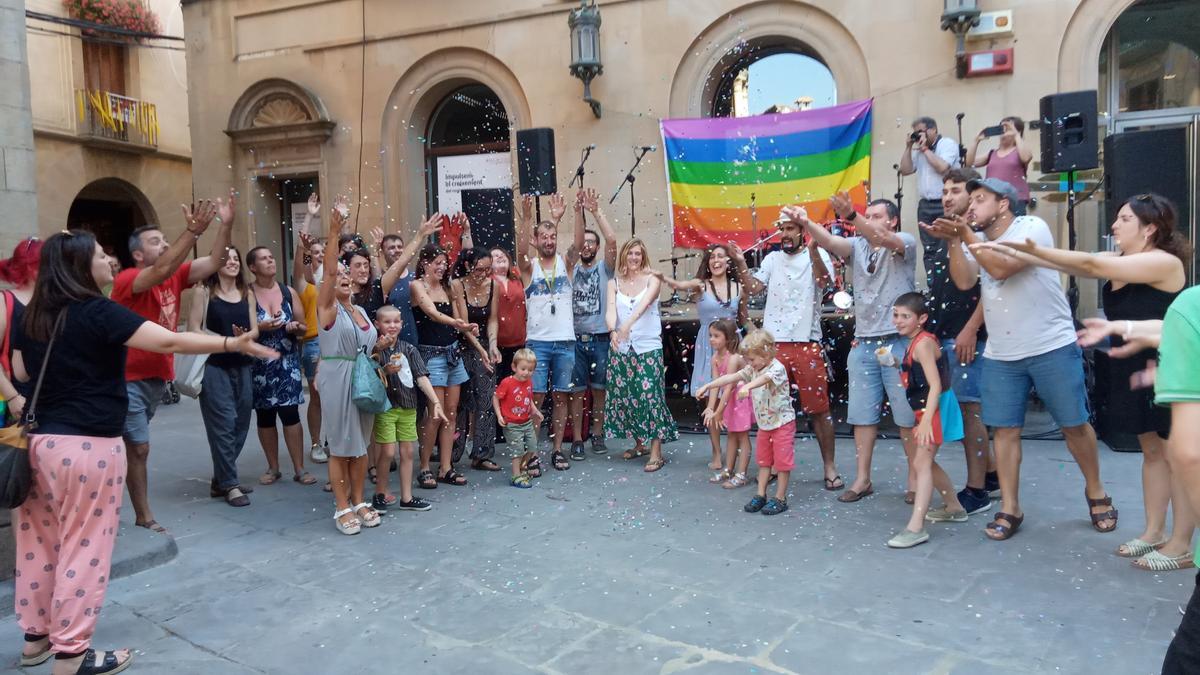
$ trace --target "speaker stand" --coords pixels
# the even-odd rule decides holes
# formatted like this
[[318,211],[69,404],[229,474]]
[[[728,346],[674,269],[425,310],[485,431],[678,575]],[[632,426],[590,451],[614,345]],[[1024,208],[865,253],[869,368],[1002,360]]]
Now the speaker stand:
[[[1068,229],[1068,249],[1072,251],[1076,250],[1077,238],[1075,223],[1075,209],[1077,201],[1077,196],[1075,188],[1075,170],[1067,170],[1067,213],[1066,217]],[[1073,319],[1077,311],[1079,300],[1079,291],[1077,278],[1073,273],[1069,278],[1067,295]]]

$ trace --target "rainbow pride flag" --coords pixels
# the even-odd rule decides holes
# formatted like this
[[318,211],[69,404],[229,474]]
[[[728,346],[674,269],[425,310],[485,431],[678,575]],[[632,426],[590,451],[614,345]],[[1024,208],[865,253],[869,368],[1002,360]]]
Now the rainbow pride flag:
[[830,221],[834,217],[827,198],[838,190],[847,190],[859,209],[866,205],[870,165],[872,100],[865,100],[814,110],[739,118],[716,118],[661,120],[661,132],[665,149],[675,246],[700,249],[711,243],[734,242],[745,248],[755,243],[756,229],[752,221],[752,202],[757,213],[757,235],[768,235],[782,205],[803,204],[814,221]]

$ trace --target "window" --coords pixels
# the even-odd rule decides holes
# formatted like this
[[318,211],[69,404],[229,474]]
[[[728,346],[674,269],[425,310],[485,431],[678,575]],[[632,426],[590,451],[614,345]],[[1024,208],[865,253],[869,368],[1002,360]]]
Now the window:
[[1123,13],[1109,32],[1100,60],[1100,103],[1103,111],[1112,114],[1179,108],[1200,107],[1200,15],[1193,0],[1141,0]]
[[789,47],[757,47],[746,45],[740,50],[743,54],[725,69],[714,99],[712,116],[723,117],[732,116],[737,117],[833,106],[837,101],[836,86],[831,72],[825,64],[813,56]]
[[90,91],[104,91],[121,95],[126,95],[127,47],[122,44],[94,41],[86,39],[82,41],[85,82],[86,89]]

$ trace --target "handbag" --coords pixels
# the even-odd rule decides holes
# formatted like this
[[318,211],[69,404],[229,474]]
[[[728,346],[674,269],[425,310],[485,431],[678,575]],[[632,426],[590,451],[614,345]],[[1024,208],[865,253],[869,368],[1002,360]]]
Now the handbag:
[[[178,393],[196,399],[201,393],[205,367],[210,354],[175,354],[175,388]],[[206,326],[207,313],[209,302],[209,295],[206,289],[204,293],[204,305],[202,319],[200,323],[200,332],[207,333]]]
[[964,422],[958,400],[952,388],[948,388],[940,395],[938,408],[941,420],[943,443],[962,440],[965,436],[964,429]]
[[36,414],[36,406],[54,344],[61,327],[66,309],[57,317],[46,351],[33,392],[20,422],[0,429],[0,507],[11,509],[21,506],[28,496],[32,482],[32,472],[29,457],[29,434],[37,429]]
[[385,380],[379,366],[367,353],[367,347],[362,347],[358,352],[355,358],[351,379],[352,401],[360,410],[367,413],[377,414],[385,412],[391,407],[387,392]]

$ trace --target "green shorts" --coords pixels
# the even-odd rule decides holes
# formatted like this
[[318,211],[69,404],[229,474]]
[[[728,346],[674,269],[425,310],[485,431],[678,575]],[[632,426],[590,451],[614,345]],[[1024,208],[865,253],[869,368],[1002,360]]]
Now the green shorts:
[[376,414],[373,433],[375,442],[380,443],[412,442],[418,440],[416,429],[417,410],[413,409],[393,408],[383,413]]

